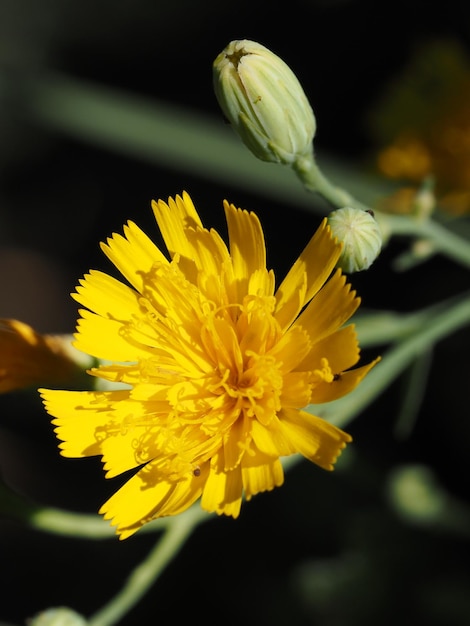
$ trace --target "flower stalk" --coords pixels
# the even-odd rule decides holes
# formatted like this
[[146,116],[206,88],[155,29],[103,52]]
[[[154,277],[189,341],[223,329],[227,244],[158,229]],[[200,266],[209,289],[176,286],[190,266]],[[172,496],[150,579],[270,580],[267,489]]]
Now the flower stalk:
[[199,509],[193,507],[180,516],[172,518],[162,536],[158,538],[156,544],[149,554],[131,573],[120,592],[107,604],[100,610],[88,619],[88,626],[111,626],[116,623],[135,606],[148,591],[165,569],[168,564],[175,558],[199,523],[208,517]]
[[293,170],[302,183],[306,190],[319,194],[334,208],[342,208],[345,206],[350,206],[357,209],[366,210],[371,208],[358,201],[347,191],[333,184],[325,174],[320,169],[313,154],[305,157],[297,159],[292,166]]
[[430,346],[461,328],[470,324],[470,292],[448,305],[443,304],[436,308],[435,314],[430,316],[427,310],[422,315],[422,324],[417,323],[417,329],[411,334],[397,343],[385,353],[379,368],[375,368],[355,391],[346,398],[339,399],[331,403],[325,409],[314,405],[307,408],[313,411],[318,410],[324,418],[329,420],[341,427],[345,427],[350,421],[358,415],[383,392],[387,389],[396,377],[403,371],[418,357],[429,350]]

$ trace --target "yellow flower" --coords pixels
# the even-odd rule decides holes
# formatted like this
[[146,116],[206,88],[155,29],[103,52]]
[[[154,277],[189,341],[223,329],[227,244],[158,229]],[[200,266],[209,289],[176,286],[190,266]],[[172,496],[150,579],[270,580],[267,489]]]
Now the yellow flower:
[[301,409],[309,404],[331,401],[354,389],[373,364],[348,371],[360,358],[353,325],[342,327],[360,303],[339,270],[327,281],[339,257],[341,245],[331,237],[326,218],[276,291],[273,271],[267,269],[264,236],[257,216],[224,202],[229,238],[229,249],[215,230],[205,230],[189,196],[185,194],[151,204],[171,260],[131,221],[124,228],[124,237],[115,233],[101,248],[132,286],[127,285],[99,271],[91,271],[81,282],[74,297],[82,306],[75,346],[81,351],[112,363],[91,370],[92,375],[128,386],[106,391],[82,392],[41,390],[46,409],[53,416],[62,454],[67,457],[102,456],[107,479],[133,469],[134,475],[102,506],[100,513],[112,521],[123,540],[153,518],[181,513],[199,498],[205,511],[238,517],[243,495],[247,498],[283,484],[282,456],[299,453],[329,471],[351,437],[337,427]]

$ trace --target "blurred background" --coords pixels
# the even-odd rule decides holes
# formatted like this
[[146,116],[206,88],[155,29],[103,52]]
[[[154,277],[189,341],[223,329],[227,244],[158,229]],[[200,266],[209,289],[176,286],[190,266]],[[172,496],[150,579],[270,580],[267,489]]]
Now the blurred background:
[[[71,333],[76,325],[76,306],[69,296],[81,275],[91,268],[112,271],[98,244],[131,218],[158,242],[149,201],[189,191],[205,223],[224,231],[222,199],[258,213],[265,231],[270,265],[281,278],[312,234],[326,209],[320,200],[307,195],[292,177],[278,189],[278,166],[260,164],[232,138],[216,143],[230,134],[213,95],[211,69],[214,58],[232,39],[254,39],[285,59],[300,79],[316,113],[318,128],[315,145],[320,166],[339,184],[379,208],[407,213],[411,191],[432,170],[445,222],[463,218],[470,209],[470,9],[467,2],[450,0],[434,9],[426,1],[296,0],[281,4],[241,0],[234,3],[144,0],[0,0],[0,318],[17,318],[46,333]],[[214,519],[201,526],[142,603],[123,620],[123,626],[201,619],[209,623],[340,626],[410,623],[443,626],[470,624],[468,445],[470,434],[468,403],[468,328],[446,338],[434,349],[424,398],[416,407],[415,423],[404,430],[397,426],[404,376],[349,426],[355,441],[331,475],[303,462],[290,471],[281,490],[259,496],[245,507],[239,520]],[[30,530],[0,515],[0,621],[17,625],[49,606],[67,605],[88,616],[117,591],[131,569],[147,553],[154,540],[149,534],[123,542],[61,539]],[[66,461],[59,457],[51,426],[35,394],[16,393],[0,397],[0,468],[6,483],[35,502],[93,513],[117,486],[103,479],[99,460]],[[371,270],[351,277],[366,309],[411,312],[469,289],[467,269],[439,256],[402,272],[395,260],[408,250],[409,241],[393,238]],[[233,167],[222,147],[233,142]],[[365,359],[383,351],[380,345],[364,352]],[[257,166],[264,171],[253,180],[249,172]]]

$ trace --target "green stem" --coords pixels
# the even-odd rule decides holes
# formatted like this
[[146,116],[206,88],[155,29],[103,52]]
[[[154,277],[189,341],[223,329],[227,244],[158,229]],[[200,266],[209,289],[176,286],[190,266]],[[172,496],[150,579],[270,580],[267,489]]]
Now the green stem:
[[403,440],[410,436],[414,426],[424,399],[425,395],[432,363],[432,349],[423,351],[414,361],[409,368],[409,373],[406,387],[402,395],[401,405],[399,409],[395,422],[394,432],[397,438]]
[[36,124],[106,149],[118,153],[147,162],[202,177],[212,182],[217,181],[257,193],[261,191],[274,200],[298,205],[306,209],[311,208],[311,202],[288,168],[279,168],[273,177],[274,165],[261,162],[254,157],[223,122],[222,116],[212,118],[169,102],[143,98],[138,95],[109,88],[58,74],[44,72],[39,74],[8,76],[0,74],[0,106],[4,98],[15,111],[20,111]]
[[167,566],[175,557],[200,521],[209,518],[208,514],[197,507],[193,507],[184,514],[171,518],[171,522],[147,558],[134,569],[121,590],[110,602],[88,620],[89,626],[110,626],[116,623],[137,604],[147,592]]
[[412,236],[426,239],[431,242],[436,250],[467,267],[470,267],[470,245],[468,241],[439,224],[434,220],[430,219],[419,221],[408,216],[392,215],[387,215],[379,214],[377,218],[381,226],[382,230],[389,231],[395,235],[401,235]]
[[[431,242],[435,250],[463,265],[470,268],[470,245],[468,241],[445,228],[432,219],[418,219],[412,216],[405,216],[384,214],[374,209],[375,215],[384,237],[392,235],[402,235],[425,239]],[[292,167],[306,189],[319,194],[336,209],[348,206],[362,210],[370,210],[370,208],[357,200],[345,190],[332,184],[319,168],[312,154],[310,157],[299,159]]]
[[[45,508],[37,507],[33,514],[29,516],[28,521],[30,525],[38,530],[59,535],[72,537],[75,539],[88,539],[95,540],[116,538],[116,532],[114,528],[100,516],[96,515],[88,514],[75,513],[55,508]],[[169,523],[169,518],[162,518],[145,525],[139,532],[141,534],[145,532],[153,532],[165,528]]]
[[[276,175],[272,175],[272,165],[255,160],[239,142],[216,121],[195,115],[193,111],[179,110],[159,102],[149,101],[57,75],[43,75],[39,77],[17,76],[11,79],[0,74],[0,96],[9,94],[15,106],[40,124],[107,148],[150,161],[180,168],[226,182],[243,184],[245,188],[264,193],[289,203],[312,208],[309,198],[292,180],[290,168],[278,168]],[[374,210],[384,236],[396,234],[430,239],[437,250],[470,268],[470,247],[465,239],[450,232],[432,220],[420,221],[408,216],[387,215]],[[336,186],[324,175],[312,155],[294,164],[293,170],[306,189],[316,193],[335,208],[347,206],[365,210],[370,208],[342,188]],[[368,181],[361,193],[365,194],[373,181]],[[345,172],[336,175],[344,178]],[[348,185],[355,181],[353,176]]]
[[468,297],[470,298],[470,293],[464,293],[433,304],[420,310],[408,313],[400,313],[384,310],[363,310],[355,314],[351,321],[354,322],[355,328],[359,338],[359,342],[362,348],[393,343],[397,343],[421,331],[432,320],[459,305]]
[[448,308],[432,317],[426,317],[426,323],[422,325],[421,329],[389,350],[381,362],[370,372],[356,389],[345,397],[324,405],[309,405],[308,410],[329,420],[341,427],[345,427],[383,392],[400,373],[419,355],[429,350],[431,346],[444,337],[464,326],[470,324],[470,295],[467,295],[451,308]]
[[306,189],[319,194],[335,208],[341,208],[347,206],[364,210],[369,210],[369,207],[359,202],[348,192],[343,189],[332,184],[319,168],[312,154],[308,157],[301,158],[296,161],[293,166],[294,171],[303,184]]
[[[116,530],[100,516],[96,514],[87,514],[67,511],[59,508],[41,506],[20,495],[11,489],[0,479],[0,511],[3,516],[28,525],[39,531],[78,539],[97,540],[116,538]],[[152,521],[140,530],[139,534],[161,530],[170,524],[171,518],[163,518]]]

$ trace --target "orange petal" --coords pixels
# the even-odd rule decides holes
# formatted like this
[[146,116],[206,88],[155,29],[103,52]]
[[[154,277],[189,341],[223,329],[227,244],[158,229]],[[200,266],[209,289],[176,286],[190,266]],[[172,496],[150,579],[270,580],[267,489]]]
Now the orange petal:
[[83,374],[84,368],[80,367],[79,361],[85,361],[88,366],[93,362],[84,355],[74,354],[69,336],[60,336],[44,335],[37,332],[30,326],[20,321],[11,319],[2,319],[0,323],[0,393],[4,393],[33,386],[46,385],[57,386],[61,384],[75,385],[79,375]]

